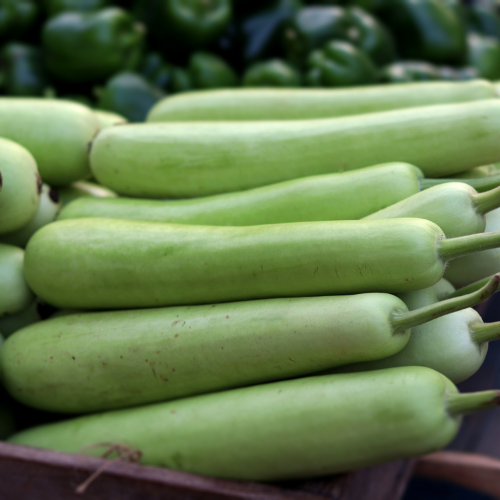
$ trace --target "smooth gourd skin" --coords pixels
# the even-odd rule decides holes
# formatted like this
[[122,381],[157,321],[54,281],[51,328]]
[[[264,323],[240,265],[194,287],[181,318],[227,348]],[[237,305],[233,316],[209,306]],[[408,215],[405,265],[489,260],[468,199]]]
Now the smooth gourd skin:
[[128,123],[128,120],[122,116],[116,113],[111,112],[102,110],[94,110],[95,117],[96,117],[99,123],[100,129],[108,128],[109,127],[123,124]]
[[[385,368],[408,366],[423,366],[434,369],[456,383],[462,382],[474,374],[481,366],[488,351],[488,342],[478,343],[473,340],[472,324],[483,323],[480,316],[473,308],[468,308],[412,328],[410,339],[404,348],[394,355],[383,359],[350,365],[342,370],[357,371],[377,370]],[[411,311],[439,301],[438,294],[439,289],[434,286],[429,288],[400,295],[401,299],[405,302]]]
[[48,320],[18,332],[7,341],[0,352],[0,365],[3,383],[13,397],[28,405],[51,411],[77,413],[114,409],[310,374],[324,369],[360,361],[384,358],[401,350],[409,339],[410,330],[396,332],[391,323],[392,314],[408,311],[403,302],[393,295],[376,293],[344,296],[277,299],[155,309],[76,314]]
[[24,272],[23,265],[25,253],[22,249],[10,245],[0,244],[0,317],[18,313],[29,306],[34,298],[34,296],[29,287],[24,276]]
[[440,227],[445,234],[449,238],[484,232],[486,225],[485,215],[478,212],[474,203],[473,195],[477,193],[475,189],[465,183],[457,182],[443,184],[429,188],[386,208],[367,216],[364,220],[372,220],[405,217],[417,217],[432,221]]
[[443,276],[444,264],[438,254],[439,242],[444,236],[438,226],[422,219],[400,219],[376,221],[346,221],[295,223],[240,227],[199,226],[103,219],[96,218],[59,221],[44,227],[33,236],[26,249],[25,273],[30,286],[44,301],[61,308],[91,309],[157,307],[169,305],[195,304],[279,297],[334,295],[369,292],[397,293],[431,286]]
[[0,99],[0,135],[19,143],[27,149],[34,156],[43,181],[54,187],[65,185],[85,177],[89,174],[88,149],[92,139],[99,129],[99,124],[91,110],[79,104],[60,100],[9,97]]
[[368,86],[361,88],[339,89],[242,89],[220,90],[180,94],[163,99],[153,107],[147,118],[147,122],[177,121],[283,120],[336,117],[417,106],[470,101],[478,99],[489,99],[497,96],[493,85],[483,80],[457,83],[433,82],[413,84]]
[[8,234],[0,235],[0,243],[4,243],[17,246],[24,248],[31,237],[37,230],[55,220],[55,219],[61,208],[61,203],[57,191],[51,188],[47,184],[43,184],[41,189],[39,206],[35,216],[23,227],[17,231]]
[[59,190],[59,193],[63,206],[78,198],[104,198],[115,197],[118,195],[109,189],[94,183],[86,181],[78,181]]
[[[450,261],[446,269],[445,277],[457,288],[466,286],[477,281],[500,271],[500,249],[496,248],[472,254]],[[491,232],[500,230],[500,208],[486,214],[486,232]]]
[[[453,384],[443,376],[432,370],[420,367],[407,367],[374,372],[310,377],[233,390],[147,406],[88,416],[27,430],[10,438],[13,443],[79,454],[87,446],[99,443],[120,443],[143,451],[142,463],[211,476],[258,481],[312,477],[351,470],[378,463],[432,452],[448,444],[457,432],[460,419],[447,414],[445,407],[446,394],[458,392]],[[85,452],[100,455],[105,451],[98,447]]]
[[59,220],[76,218],[97,217],[190,224],[215,225],[232,225],[236,226],[329,220],[356,220],[408,197],[419,191],[419,170],[411,165],[403,163],[391,163],[350,172],[302,178],[240,192],[230,193],[195,199],[166,201],[124,198],[104,199],[87,198],[72,204],[61,212]]
[[253,188],[295,178],[357,169],[392,161],[401,161],[416,165],[429,177],[441,177],[500,160],[500,143],[497,138],[500,121],[500,100],[485,100],[470,103],[429,106],[331,119],[255,122],[155,123],[112,127],[101,131],[93,142],[90,159],[93,174],[100,183],[123,195],[153,198],[188,198]]
[[2,188],[0,192],[0,235],[20,229],[34,217],[37,211],[40,200],[40,179],[36,163],[32,155],[23,147],[9,140],[0,138],[0,157],[1,179]]

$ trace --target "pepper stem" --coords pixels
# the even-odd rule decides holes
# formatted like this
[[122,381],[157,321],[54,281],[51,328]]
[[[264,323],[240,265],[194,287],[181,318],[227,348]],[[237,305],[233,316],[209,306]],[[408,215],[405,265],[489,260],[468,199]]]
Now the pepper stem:
[[474,194],[472,197],[475,207],[476,211],[481,214],[485,214],[495,209],[500,207],[500,187],[481,193]]
[[491,409],[500,406],[500,390],[489,390],[470,393],[449,393],[445,395],[445,406],[448,413],[453,416],[459,416],[463,414]]
[[496,232],[480,233],[460,237],[444,239],[439,242],[439,247],[438,252],[441,259],[447,261],[473,253],[500,247],[500,231],[494,231]]
[[500,282],[500,273],[492,277],[485,286],[474,292],[458,297],[441,301],[413,311],[403,312],[394,312],[391,319],[392,324],[395,332],[401,332],[445,315],[470,307],[474,306],[484,301],[494,294],[497,289]]
[[477,323],[471,325],[472,338],[477,344],[481,344],[499,339],[500,337],[500,322],[486,323]]
[[479,192],[483,192],[494,189],[500,185],[500,174],[493,175],[481,178],[459,179],[448,178],[436,179],[428,179],[424,178],[419,180],[421,190],[427,189],[435,186],[441,184],[449,182],[461,182],[465,183],[474,188]]

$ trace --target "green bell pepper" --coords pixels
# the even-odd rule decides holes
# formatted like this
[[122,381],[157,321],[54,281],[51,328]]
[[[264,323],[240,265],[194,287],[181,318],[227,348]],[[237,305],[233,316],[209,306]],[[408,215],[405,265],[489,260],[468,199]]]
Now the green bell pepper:
[[186,91],[192,89],[192,83],[188,72],[182,68],[171,65],[164,61],[160,53],[156,52],[152,52],[147,55],[141,64],[139,72],[152,84],[156,87],[168,93],[174,93]]
[[300,87],[301,83],[301,79],[299,74],[296,69],[284,61],[279,59],[274,59],[264,62],[256,63],[248,68],[243,75],[243,85],[247,87]]
[[237,35],[240,39],[241,49],[241,58],[245,64],[270,57],[280,53],[282,30],[285,25],[302,6],[301,0],[272,0],[267,6],[247,16],[237,20],[236,27]]
[[110,4],[110,0],[42,0],[42,4],[46,13],[50,18],[63,12],[72,11],[81,11],[81,12],[98,10],[106,7]]
[[299,9],[286,25],[284,30],[283,41],[288,61],[297,66],[302,67],[308,56],[312,51],[321,47],[327,42],[333,39],[337,39],[348,40],[351,26],[350,17],[344,8],[339,7],[317,6],[312,6]]
[[330,87],[360,85],[374,83],[377,81],[377,69],[369,58],[362,52],[351,44],[341,41],[330,41],[321,49],[312,52],[308,59],[308,71],[306,77],[306,81],[309,86],[318,87]]
[[101,81],[120,71],[127,69],[135,69],[140,59],[144,34],[144,28],[142,24],[138,23],[125,11],[119,8],[114,7],[91,13],[73,12],[62,13],[48,21],[43,28],[42,38],[48,70],[56,77],[63,81],[74,82],[94,82]]
[[95,90],[98,99],[96,108],[117,113],[123,116],[132,122],[139,122],[144,121],[150,109],[159,100],[165,97],[165,93],[151,84],[139,74],[128,72],[123,72],[116,75],[109,80],[104,88]]
[[488,8],[476,5],[466,7],[467,25],[469,30],[484,35],[493,37],[500,40],[500,17],[493,8]]
[[0,54],[3,79],[4,77],[3,85],[5,90],[8,95],[17,96],[42,96],[47,85],[47,80],[43,63],[43,55],[39,48],[15,42],[4,46]]
[[500,79],[500,42],[493,38],[472,33],[467,36],[467,64],[475,68],[478,72],[480,77],[492,80]]
[[349,41],[368,55],[375,64],[380,65],[384,65],[393,61],[396,57],[396,53],[395,44],[391,34],[384,25],[374,17],[358,7],[352,7],[347,9],[347,13],[352,26],[349,30]]
[[466,35],[464,27],[457,14],[455,9],[441,0],[392,0],[388,7],[380,13],[382,20],[393,32],[398,42],[398,50],[405,59],[423,60],[434,63],[459,64],[463,61],[466,53]]
[[39,10],[36,2],[32,0],[0,0],[0,41],[17,39],[26,33],[36,22]]
[[189,72],[192,82],[193,88],[200,89],[222,88],[233,87],[237,85],[238,78],[230,66],[224,60],[213,54],[205,52],[196,52],[192,54],[189,63]]

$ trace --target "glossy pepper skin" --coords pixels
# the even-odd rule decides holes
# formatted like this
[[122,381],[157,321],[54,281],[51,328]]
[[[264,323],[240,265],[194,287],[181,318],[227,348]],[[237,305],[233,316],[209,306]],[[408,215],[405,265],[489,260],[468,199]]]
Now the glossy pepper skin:
[[139,122],[144,121],[147,114],[152,106],[165,95],[161,90],[151,84],[139,74],[128,72],[123,72],[110,79],[104,88],[97,91],[98,97],[97,108],[117,113],[123,116],[132,122]]
[[351,26],[349,30],[349,41],[369,56],[374,63],[378,65],[384,65],[393,61],[396,57],[396,49],[394,39],[388,29],[373,16],[358,7],[350,7],[347,12]]
[[492,80],[496,80],[500,79],[500,42],[493,38],[471,33],[467,38],[467,63],[478,71],[480,77]]
[[388,25],[398,42],[398,50],[404,59],[424,60],[432,63],[451,64],[459,64],[463,61],[466,51],[466,36],[464,27],[455,9],[441,0],[392,0],[381,13],[382,21]]
[[273,0],[262,6],[259,10],[237,19],[236,24],[237,35],[241,49],[241,58],[244,64],[274,56],[281,52],[281,38],[283,29],[286,24],[302,6],[301,0]]
[[358,49],[349,43],[340,41],[331,41],[324,45],[323,49],[314,51],[310,55],[308,61],[308,71],[306,77],[306,81],[309,86],[316,87],[337,87],[368,84],[376,82],[377,78],[377,69],[368,57]]
[[351,21],[346,10],[340,7],[332,6],[309,6],[299,10],[287,24],[284,30],[283,38],[283,42],[287,57],[287,59],[295,65],[302,66],[307,59],[308,55],[314,50],[320,48],[327,42],[333,39],[340,39],[345,40],[349,39],[349,30],[351,26]]
[[233,70],[224,60],[213,54],[205,52],[195,52],[191,57],[189,63],[189,73],[193,87],[197,89],[208,89],[233,87],[237,85],[237,77]]
[[110,4],[110,0],[42,0],[43,8],[46,14],[50,17],[57,15],[63,12],[72,11],[88,12],[104,8]]
[[272,60],[256,63],[247,69],[243,76],[243,86],[250,87],[301,87],[301,77],[297,70],[281,59],[274,59]]
[[144,26],[138,23],[124,10],[115,7],[89,13],[77,12],[69,12],[63,13],[53,18],[46,23],[43,29],[42,37],[48,70],[56,77],[63,81],[72,82],[99,82],[122,70],[135,68],[139,62],[144,34]]
[[169,64],[165,62],[161,54],[157,52],[151,52],[142,61],[139,71],[143,77],[156,87],[168,93],[172,92],[176,93],[186,91],[192,88],[191,78],[187,70]]
[[7,94],[13,96],[39,96],[43,94],[47,84],[47,80],[43,63],[43,55],[39,48],[28,45],[13,42],[4,46],[0,55],[1,67],[1,71],[3,75],[3,85]]
[[500,40],[500,17],[494,9],[485,7],[478,5],[472,5],[467,7],[465,11],[467,20],[467,25],[469,30],[480,34],[493,37]]
[[0,41],[16,39],[26,33],[36,22],[39,11],[37,4],[34,0],[0,0]]

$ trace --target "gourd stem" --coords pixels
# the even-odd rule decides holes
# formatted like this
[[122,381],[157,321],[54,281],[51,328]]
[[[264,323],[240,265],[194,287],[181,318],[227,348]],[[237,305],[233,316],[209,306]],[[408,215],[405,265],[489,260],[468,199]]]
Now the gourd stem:
[[421,190],[427,189],[435,186],[441,184],[451,182],[462,182],[468,184],[479,192],[488,191],[500,186],[500,174],[493,175],[481,178],[459,179],[448,178],[438,179],[429,179],[425,178],[419,180]]
[[487,283],[488,283],[492,276],[487,277],[460,288],[457,290],[443,297],[442,300],[461,296],[475,291],[483,287]]
[[472,195],[473,200],[477,213],[481,214],[485,214],[495,209],[500,207],[500,187],[481,193],[479,193]]
[[489,280],[487,284],[478,290],[468,294],[458,297],[441,301],[416,310],[405,312],[394,312],[391,319],[392,324],[395,332],[401,332],[445,315],[470,307],[474,306],[488,299],[498,288],[500,281],[500,274],[496,274]]
[[500,322],[486,323],[482,323],[478,322],[471,325],[471,329],[472,337],[475,343],[480,344],[500,339]]
[[500,231],[494,231],[496,232],[480,233],[454,238],[444,239],[439,242],[438,254],[443,261],[447,261],[476,252],[500,247]]
[[445,395],[445,406],[448,413],[453,416],[459,416],[463,414],[491,409],[500,406],[500,391],[496,390],[489,390],[470,393],[449,393]]

